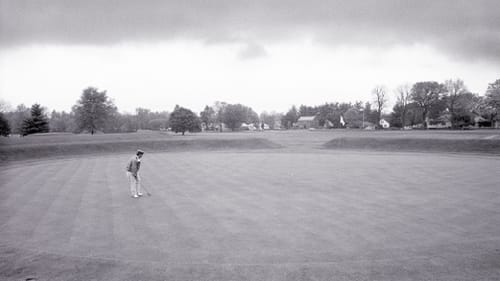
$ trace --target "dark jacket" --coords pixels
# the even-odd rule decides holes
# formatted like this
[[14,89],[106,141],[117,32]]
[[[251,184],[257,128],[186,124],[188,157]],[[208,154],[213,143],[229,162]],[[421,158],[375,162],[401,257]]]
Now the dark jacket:
[[126,170],[131,173],[135,176],[136,176],[140,168],[140,160],[137,156],[133,156],[129,161],[126,167]]

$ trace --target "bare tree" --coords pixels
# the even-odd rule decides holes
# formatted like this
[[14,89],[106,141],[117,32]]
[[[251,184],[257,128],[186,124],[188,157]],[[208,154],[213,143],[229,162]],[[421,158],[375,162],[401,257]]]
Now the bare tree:
[[450,113],[450,121],[453,128],[457,128],[457,117],[456,119],[457,111],[457,107],[461,96],[467,92],[467,89],[465,85],[463,80],[459,79],[454,80],[450,79],[446,80],[444,85],[446,90],[446,101],[447,107]]
[[144,108],[139,107],[137,108],[136,109],[136,115],[137,129],[140,130],[148,129],[148,124],[151,119],[149,118],[151,114],[151,110]]
[[6,101],[0,98],[0,112],[4,113],[12,110],[11,107],[11,105]]
[[386,88],[385,86],[377,85],[372,91],[374,98],[375,105],[377,109],[377,125],[378,127],[381,119],[382,112],[388,101],[386,93]]
[[500,79],[498,79],[494,82],[489,84],[486,93],[486,98],[487,104],[491,107],[492,111],[491,120],[495,122],[495,127],[498,128],[498,121],[500,110]]
[[216,101],[214,104],[213,108],[216,116],[216,120],[219,124],[218,129],[219,133],[223,131],[223,117],[225,109],[226,108],[228,104],[225,102]]
[[402,114],[401,115],[401,122],[403,130],[406,124],[406,117],[408,110],[408,106],[411,101],[411,86],[407,83],[408,84],[403,84],[397,87],[395,91],[396,91],[396,96],[397,104],[399,104],[400,105]]

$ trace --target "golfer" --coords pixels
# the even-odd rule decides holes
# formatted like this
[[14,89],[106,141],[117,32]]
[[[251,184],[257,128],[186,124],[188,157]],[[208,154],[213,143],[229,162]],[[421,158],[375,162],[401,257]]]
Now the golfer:
[[143,195],[141,191],[140,178],[138,173],[140,168],[141,160],[142,157],[144,153],[144,151],[140,150],[138,150],[136,154],[132,157],[131,158],[126,166],[127,176],[129,180],[131,196],[134,198],[137,198]]

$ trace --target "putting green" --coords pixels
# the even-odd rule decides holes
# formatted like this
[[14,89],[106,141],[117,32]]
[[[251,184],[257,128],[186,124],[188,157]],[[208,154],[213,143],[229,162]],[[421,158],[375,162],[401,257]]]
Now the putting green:
[[500,158],[494,157],[400,153],[364,153],[325,151],[314,153],[262,152],[253,153],[217,152],[152,153],[145,155],[141,172],[144,185],[153,195],[137,199],[130,198],[124,168],[129,155],[42,161],[24,165],[4,166],[0,174],[0,279],[17,280],[32,278],[43,280],[288,280],[493,280],[500,275],[500,176],[498,172]]

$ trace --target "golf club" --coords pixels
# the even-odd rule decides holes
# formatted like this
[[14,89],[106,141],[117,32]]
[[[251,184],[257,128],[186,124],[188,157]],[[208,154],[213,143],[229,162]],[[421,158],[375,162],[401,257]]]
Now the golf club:
[[151,196],[151,194],[148,189],[144,186],[143,182],[139,183],[141,184],[141,188],[142,188],[147,192],[145,193],[149,196]]

